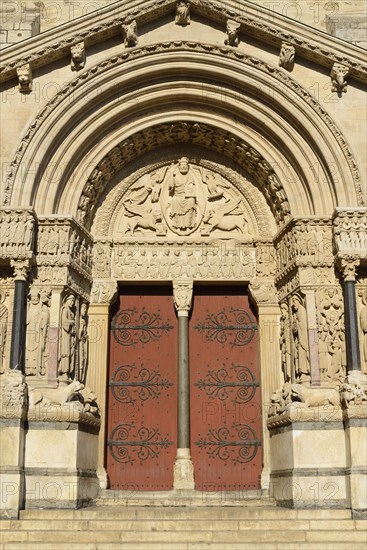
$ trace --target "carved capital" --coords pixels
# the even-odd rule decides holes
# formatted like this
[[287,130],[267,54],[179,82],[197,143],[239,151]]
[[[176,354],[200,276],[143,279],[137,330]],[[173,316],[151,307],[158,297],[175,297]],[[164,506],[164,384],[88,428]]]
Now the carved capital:
[[292,71],[294,66],[295,53],[295,49],[294,46],[286,42],[282,42],[279,58],[279,66],[284,68],[289,71]]
[[118,286],[116,281],[106,280],[100,280],[98,281],[94,281],[91,293],[91,303],[94,304],[100,303],[98,304],[111,304],[116,300],[118,290]]
[[356,271],[360,264],[360,259],[351,257],[343,257],[345,258],[340,258],[338,264],[339,264],[339,268],[342,273],[344,281],[355,281]]
[[250,283],[249,287],[249,291],[253,299],[257,305],[261,305],[278,304],[278,294],[275,286],[273,282],[269,281],[259,281],[255,280]]
[[17,280],[27,280],[28,273],[30,268],[30,262],[27,260],[19,261],[15,260],[11,260],[11,267],[13,268],[14,272],[14,279]]
[[193,287],[193,281],[173,281],[173,288],[174,304],[177,311],[190,311],[192,303]]

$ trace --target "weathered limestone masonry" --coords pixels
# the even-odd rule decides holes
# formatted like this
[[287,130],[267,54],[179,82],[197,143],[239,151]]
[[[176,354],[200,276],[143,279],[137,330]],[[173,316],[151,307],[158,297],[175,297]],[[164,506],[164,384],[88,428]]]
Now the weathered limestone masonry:
[[[258,321],[262,406],[262,432],[259,436],[263,459],[260,483],[262,497],[273,497],[282,507],[349,508],[357,518],[366,514],[367,455],[367,310],[366,53],[362,48],[320,31],[326,20],[310,29],[295,16],[241,0],[144,1],[132,0],[102,5],[97,11],[62,25],[3,49],[0,70],[2,118],[0,213],[0,342],[1,512],[4,517],[18,517],[20,508],[77,507],[89,504],[109,482],[106,470],[110,312],[120,289],[128,285],[169,284],[178,321],[178,389],[178,438],[172,495],[195,494],[195,473],[190,446],[190,409],[189,320],[197,285],[236,285],[249,295]],[[27,18],[34,8],[27,4]]]

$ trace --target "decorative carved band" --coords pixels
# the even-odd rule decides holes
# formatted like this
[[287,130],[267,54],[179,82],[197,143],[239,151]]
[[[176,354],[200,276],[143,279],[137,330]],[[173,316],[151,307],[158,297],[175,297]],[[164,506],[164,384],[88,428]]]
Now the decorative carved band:
[[[342,133],[330,116],[313,96],[280,69],[275,68],[258,59],[252,58],[241,52],[230,47],[218,47],[213,45],[190,42],[172,42],[152,45],[142,48],[135,48],[131,51],[126,50],[121,54],[102,62],[97,66],[83,73],[73,81],[65,86],[62,91],[52,98],[33,121],[21,143],[9,168],[9,173],[4,195],[4,204],[9,204],[16,175],[25,153],[34,136],[39,130],[47,118],[64,99],[70,97],[70,90],[74,91],[79,87],[84,85],[87,80],[113,67],[130,60],[133,54],[134,59],[145,56],[153,55],[158,52],[165,51],[169,52],[176,51],[194,51],[223,56],[242,62],[249,66],[261,71],[275,79],[291,90],[305,101],[320,117],[338,142],[352,174],[359,204],[364,206],[364,197],[361,186],[358,167]],[[289,37],[279,33],[279,38],[286,41]],[[86,210],[82,203],[79,209]],[[80,40],[69,41],[73,43],[80,42]],[[315,45],[313,51],[317,51],[317,45]],[[94,177],[99,176],[97,171]],[[85,189],[84,195],[88,195]],[[134,147],[133,142],[130,147]],[[99,182],[103,185],[103,181]]]

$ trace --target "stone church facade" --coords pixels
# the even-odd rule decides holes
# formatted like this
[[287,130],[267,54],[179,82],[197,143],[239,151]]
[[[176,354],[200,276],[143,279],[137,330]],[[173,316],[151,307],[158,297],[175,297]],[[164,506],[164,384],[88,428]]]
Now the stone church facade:
[[118,491],[162,491],[177,498],[197,492],[253,492],[286,507],[349,508],[357,518],[366,512],[367,313],[366,50],[246,0],[129,2],[111,4],[3,49],[0,69],[2,113],[0,241],[1,514],[16,518],[21,508],[85,506],[108,488]]

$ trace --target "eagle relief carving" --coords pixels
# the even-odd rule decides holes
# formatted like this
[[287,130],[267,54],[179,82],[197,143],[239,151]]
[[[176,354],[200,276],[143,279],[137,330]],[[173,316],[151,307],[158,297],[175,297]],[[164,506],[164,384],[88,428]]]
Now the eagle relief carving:
[[251,236],[246,217],[246,201],[236,188],[232,185],[221,175],[210,169],[191,163],[187,157],[183,157],[169,166],[164,166],[150,173],[144,175],[129,188],[124,197],[121,223],[119,232],[124,236],[137,236],[143,234],[154,234],[164,236],[176,235],[185,236],[191,235],[197,232],[202,236],[219,235],[224,233],[245,236]]

